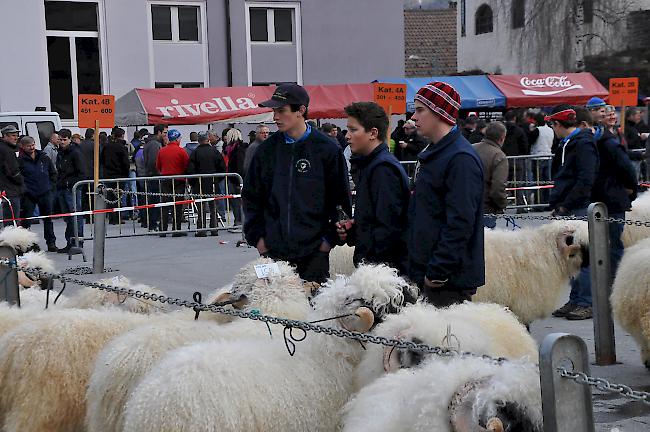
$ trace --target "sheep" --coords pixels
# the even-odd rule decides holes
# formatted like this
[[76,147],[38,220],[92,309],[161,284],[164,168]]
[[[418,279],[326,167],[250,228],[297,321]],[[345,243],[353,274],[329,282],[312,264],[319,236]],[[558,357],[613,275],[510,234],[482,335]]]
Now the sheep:
[[[399,314],[389,316],[372,332],[377,336],[454,349],[472,353],[512,359],[527,359],[533,361],[538,357],[537,345],[526,329],[511,312],[498,304],[479,304],[467,302],[440,309],[422,302],[404,307]],[[401,368],[417,366],[427,355],[415,352],[370,344],[364,354],[355,375],[355,384],[359,390],[386,372],[393,372]]]
[[527,228],[517,231],[495,230],[485,230],[485,253],[486,283],[478,289],[472,300],[479,302],[497,303],[507,307],[526,325],[537,319],[548,317],[558,304],[571,278],[577,274],[581,265],[588,263],[588,236],[587,223],[582,221],[555,221],[536,228]]
[[26,229],[21,227],[8,226],[0,231],[0,246],[7,246],[12,247],[17,255],[22,255],[31,251],[40,251],[38,244],[38,236],[34,233]]
[[342,275],[350,276],[354,272],[355,268],[353,261],[353,257],[355,248],[347,245],[335,246],[330,252],[329,259],[329,271],[331,276]]
[[[632,204],[632,210],[626,214],[626,219],[630,220],[645,221],[650,221],[650,192],[647,192],[640,195]],[[633,225],[625,225],[622,236],[622,240],[625,248],[628,248],[639,242],[639,241],[650,237],[650,228]]]
[[614,317],[626,331],[630,333],[640,347],[641,351],[641,359],[645,366],[650,369],[650,272],[648,272],[648,262],[650,262],[650,239],[640,240],[636,245],[626,250],[620,263],[614,282],[610,298]]
[[[246,336],[268,336],[267,326],[262,323],[250,320],[241,320],[217,326],[214,321],[221,322],[226,315],[205,312],[200,315],[201,321],[196,322],[186,319],[194,314],[177,314],[162,322],[148,323],[119,336],[109,343],[98,356],[87,390],[87,403],[86,426],[88,432],[122,430],[124,405],[141,378],[148,372],[171,350],[194,343],[209,340],[223,340],[240,338]],[[254,265],[271,263],[271,259],[261,258],[243,267],[235,277],[232,287],[211,295],[208,303],[238,300],[234,305],[246,312],[257,310],[266,315],[295,319],[304,319],[308,312],[309,305],[299,277],[288,263],[277,262],[280,272],[278,276],[270,276],[268,281],[257,279],[254,269]],[[274,335],[281,335],[282,329],[272,325]]]
[[343,432],[374,431],[378,432],[429,431],[443,432],[518,431],[542,432],[542,415],[539,371],[534,364],[524,361],[510,361],[500,364],[473,357],[457,357],[444,360],[432,356],[418,369],[403,369],[395,373],[386,375],[365,387],[342,409]]
[[[295,356],[290,357],[282,342],[265,339],[243,339],[238,341],[204,342],[173,351],[145,376],[126,403],[124,432],[148,430],[189,432],[210,430],[229,431],[333,431],[338,423],[337,413],[352,392],[352,373],[363,349],[357,341],[310,332],[296,348]],[[403,290],[413,290],[394,270],[382,265],[362,265],[348,278],[339,276],[327,282],[315,298],[309,320],[327,319],[330,327],[365,332],[389,310],[399,310],[404,300]]]

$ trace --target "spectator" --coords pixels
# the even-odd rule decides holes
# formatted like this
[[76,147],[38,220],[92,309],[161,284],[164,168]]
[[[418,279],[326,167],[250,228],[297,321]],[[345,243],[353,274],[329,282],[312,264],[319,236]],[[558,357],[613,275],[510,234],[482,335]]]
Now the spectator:
[[418,135],[415,123],[413,120],[407,120],[404,125],[405,139],[398,142],[395,151],[395,155],[399,161],[416,161],[418,154],[424,150],[428,143],[427,143],[426,139]]
[[[133,157],[133,161],[135,165],[136,171],[136,177],[146,177],[146,167],[144,159],[144,143],[136,151]],[[140,225],[143,229],[148,227],[147,220],[147,209],[140,209],[138,210]],[[137,190],[142,191],[147,191],[147,180],[137,180]],[[148,200],[140,200],[140,202]],[[145,137],[142,134],[141,137]]]
[[[391,134],[391,138],[394,142],[396,144],[401,141],[405,141],[406,139],[406,134],[404,130],[405,120],[399,120],[397,126],[393,131]],[[395,150],[393,150],[394,154]]]
[[[156,161],[156,170],[163,176],[170,176],[185,174],[189,161],[189,157],[185,151],[180,146],[181,133],[175,129],[168,130],[168,137],[169,143],[159,151]],[[175,205],[162,208],[162,224],[161,231],[167,231],[169,220],[170,209],[173,214],[173,219],[172,223],[174,231],[180,231],[182,227],[183,205]],[[176,196],[179,195],[183,196],[185,191],[185,183],[184,179],[174,179],[162,182],[161,193],[174,194],[170,201],[176,201]],[[174,232],[171,237],[180,237],[187,236],[187,232]],[[165,237],[166,233],[161,233],[160,236]]]
[[[517,115],[516,111],[512,110],[505,113],[504,119],[507,130],[506,139],[502,148],[503,152],[508,156],[524,156],[529,154],[529,148],[526,134],[522,128],[517,123]],[[524,159],[515,159],[509,162],[509,181],[522,182],[526,180],[526,171]],[[520,206],[525,205],[525,195],[524,191],[517,191],[515,195],[515,205]],[[525,212],[523,208],[518,208],[517,213]],[[514,184],[521,186],[521,183]]]
[[[67,129],[60,129],[59,134],[60,142],[56,165],[57,167],[57,196],[61,212],[66,213],[71,213],[81,208],[81,189],[76,190],[76,197],[73,193],[73,186],[78,182],[85,179],[85,170],[81,152],[77,147],[71,144],[71,132]],[[75,235],[74,226],[74,216],[65,217],[66,225],[65,237],[66,239],[66,246],[58,250],[59,253],[69,253],[72,246]],[[81,217],[76,217],[77,225],[77,230],[76,234],[79,238],[79,242],[77,246],[83,248],[84,219]]]
[[358,177],[354,218],[348,221],[340,221],[337,225],[340,240],[346,242],[351,246],[355,246],[354,262],[357,266],[363,261],[377,263],[385,263],[406,275],[408,257],[405,235],[407,231],[408,221],[409,182],[406,173],[395,157],[389,151],[385,143],[388,127],[388,118],[382,107],[372,102],[358,102],[345,107],[345,111],[348,116],[348,136],[349,146],[354,155],[351,160],[358,170]]
[[[124,178],[129,176],[130,163],[126,146],[127,144],[124,138],[125,131],[121,128],[115,127],[112,132],[111,137],[100,153],[100,164],[103,169],[103,178],[110,179]],[[121,223],[121,218],[118,213],[109,213],[109,220],[110,224],[116,224]],[[108,194],[108,201],[121,200],[121,195],[113,192]],[[107,182],[108,187],[119,189],[121,184],[118,182]],[[107,207],[111,208],[120,207],[115,203],[109,203]]]
[[648,137],[649,133],[640,133],[638,127],[641,122],[641,110],[634,108],[630,108],[626,111],[625,122],[625,128],[624,133],[628,154],[635,168],[637,176],[637,180],[640,176],[640,165],[643,158],[643,152],[645,149],[645,142]]
[[478,118],[474,115],[470,115],[465,119],[463,123],[462,134],[465,139],[469,140],[470,135],[476,130]]
[[79,146],[80,145],[82,141],[82,137],[81,135],[76,133],[77,134],[73,134],[71,139],[71,143],[77,146]]
[[[228,132],[224,141],[224,151],[227,161],[227,172],[238,174],[243,179],[245,176],[244,164],[247,150],[246,146],[242,139],[241,131],[235,128],[231,128]],[[242,220],[241,203],[241,199],[227,199],[234,216],[234,225],[241,225]],[[228,195],[241,193],[241,184],[239,179],[233,176],[227,178],[227,188],[225,192]]]
[[607,105],[603,99],[597,97],[593,97],[586,103],[586,108],[590,111],[593,121],[595,125],[602,125],[604,121],[606,112],[606,107]]
[[[124,190],[131,193],[127,194],[123,194],[121,198],[121,205],[126,208],[127,204],[127,199],[131,206],[138,206],[136,179],[136,168],[134,159],[135,147],[132,143],[125,140],[123,132],[121,138],[123,146],[126,148],[129,164],[128,176],[131,180],[124,183]],[[131,217],[136,219],[136,213],[134,210]]]
[[470,300],[477,287],[485,284],[484,251],[484,232],[482,220],[483,172],[480,158],[455,124],[461,104],[460,97],[454,88],[443,82],[433,82],[419,90],[415,98],[415,113],[412,117],[421,133],[433,143],[418,156],[419,164],[416,174],[414,194],[411,199],[409,214],[409,278],[420,287],[427,301],[439,307]]
[[[230,127],[223,129],[221,136],[221,140],[219,140],[216,145],[217,149],[220,153],[224,154],[224,148],[225,144],[226,136],[228,132],[231,128]],[[226,162],[227,164],[227,159]]]
[[487,123],[483,120],[480,119],[476,121],[476,126],[473,132],[469,136],[468,141],[472,144],[478,143],[482,141],[485,137],[486,127],[487,129]]
[[[25,183],[25,190],[22,200],[22,218],[31,218],[37,205],[41,216],[49,216],[52,211],[51,193],[56,184],[56,171],[53,163],[43,151],[37,149],[33,138],[28,135],[20,139],[21,152],[19,158],[20,169]],[[54,232],[52,219],[46,217],[43,221],[44,225],[44,236],[48,252],[57,252],[56,239]],[[25,220],[20,224],[25,228],[29,229],[31,225],[31,220]]]
[[[484,171],[483,209],[485,213],[493,214],[504,213],[507,205],[507,196],[506,186],[508,175],[508,160],[501,148],[505,140],[506,132],[506,126],[501,122],[491,122],[486,129],[486,135],[483,141],[473,145],[482,162]],[[493,230],[496,225],[496,219],[493,217],[484,217],[483,222],[484,226]]]
[[133,146],[134,150],[134,155],[138,150],[144,143],[144,139],[148,136],[149,132],[146,128],[143,128],[139,130],[134,132],[134,135],[132,140],[131,141],[131,145]]
[[198,139],[198,133],[196,132],[191,132],[190,135],[190,142],[186,143],[185,150],[187,153],[189,157],[195,149],[199,146]]
[[244,233],[249,244],[256,246],[260,254],[278,260],[285,260],[295,265],[301,278],[310,282],[322,283],[329,277],[329,250],[339,242],[335,224],[337,220],[337,206],[341,205],[347,214],[352,214],[343,151],[327,137],[307,124],[309,97],[304,88],[295,84],[285,84],[277,87],[271,99],[259,105],[272,109],[279,132],[272,135],[253,157],[242,193],[244,204],[245,218]]
[[343,149],[346,146],[341,146],[341,143],[340,143],[338,138],[339,130],[337,126],[333,124],[329,123],[324,123],[321,127],[321,132],[332,139],[339,147]]
[[[214,130],[210,130],[209,133],[210,144],[222,155],[222,151],[223,144],[220,137]],[[219,215],[222,220],[225,220],[226,216],[226,204],[225,200],[218,200],[217,203],[217,210]],[[225,181],[222,180],[217,183],[218,193],[220,194],[224,194],[224,187]]]
[[[590,129],[580,129],[576,127],[580,121],[574,108],[568,105],[559,105],[554,108],[551,115],[545,119],[550,122],[556,136],[561,140],[559,150],[561,164],[560,168],[554,180],[554,187],[551,192],[550,201],[553,216],[587,216],[587,206],[590,204],[599,163],[597,150],[593,134]],[[572,319],[588,319],[592,317],[592,307],[590,279],[589,271],[583,268],[578,276],[572,280],[570,299],[564,306],[553,312],[554,316]],[[588,116],[590,112],[586,111],[580,115]]]
[[[167,142],[167,137],[168,129],[166,125],[160,124],[154,126],[153,134],[149,136],[148,140],[144,143],[143,160],[147,177],[153,177],[161,175],[156,164],[159,153],[161,149]],[[160,197],[154,194],[160,193],[160,180],[147,180],[145,190],[155,195],[146,195],[146,204],[155,204],[160,202]],[[147,209],[147,225],[149,231],[157,231],[159,228],[159,223],[161,211],[155,209]]]
[[[199,146],[190,154],[187,174],[220,174],[226,172],[226,167],[222,155],[210,144],[208,132],[201,132],[198,136],[198,140]],[[216,201],[211,201],[207,203],[199,203],[198,207],[199,215],[197,222],[197,228],[200,230],[206,228],[206,211],[210,212],[210,227],[212,236],[218,236],[217,223]],[[190,179],[193,194],[205,194],[214,195],[218,194],[218,182],[213,178]],[[207,231],[200,231],[195,234],[196,237],[207,237]]]
[[259,124],[256,129],[255,139],[249,146],[247,150],[244,162],[244,173],[247,173],[253,156],[259,146],[269,137],[270,129],[265,124]]
[[[85,130],[84,139],[79,146],[81,153],[83,157],[84,165],[84,169],[85,175],[87,179],[94,179],[94,129],[89,128]],[[101,163],[100,165],[100,179],[101,177]]]
[[57,156],[59,147],[60,139],[58,133],[55,132],[50,135],[48,144],[46,146],[43,150],[48,157],[56,164]]
[[[0,132],[2,136],[0,140],[0,192],[4,192],[11,205],[4,199],[1,199],[2,219],[13,219],[19,217],[21,209],[21,197],[24,187],[24,182],[16,156],[18,137],[20,132],[14,125],[7,125]],[[12,225],[12,221],[5,221],[4,226]]]

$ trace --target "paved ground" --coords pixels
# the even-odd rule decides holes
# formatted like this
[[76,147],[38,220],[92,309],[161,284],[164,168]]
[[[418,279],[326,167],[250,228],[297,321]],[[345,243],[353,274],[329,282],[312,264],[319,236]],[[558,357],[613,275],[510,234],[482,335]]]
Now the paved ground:
[[[172,296],[190,299],[194,291],[200,291],[205,294],[230,282],[233,276],[242,264],[257,257],[256,250],[246,247],[235,247],[241,235],[224,232],[218,237],[196,238],[192,236],[183,238],[138,237],[106,240],[106,266],[118,270],[104,276],[125,275],[135,282],[141,282],[156,286]],[[631,432],[650,430],[650,406],[609,394],[602,394],[594,390],[594,408],[598,431]],[[592,375],[602,377],[614,382],[628,385],[637,390],[650,391],[650,372],[641,365],[637,346],[628,334],[616,328],[618,365],[604,367],[591,365]],[[590,349],[590,354],[593,362],[593,321],[571,322],[561,319],[552,318],[532,323],[531,332],[539,343],[548,333],[563,332],[576,334],[585,340]],[[67,255],[51,254],[60,270],[84,265],[92,266],[92,242],[86,242],[85,248],[89,262],[84,264],[80,255],[73,256],[71,261],[67,261]],[[56,220],[55,225],[59,246],[63,246],[64,224]],[[36,225],[33,229],[40,233],[42,225]],[[90,280],[99,278],[95,275],[85,276]],[[112,233],[116,227],[110,227]]]

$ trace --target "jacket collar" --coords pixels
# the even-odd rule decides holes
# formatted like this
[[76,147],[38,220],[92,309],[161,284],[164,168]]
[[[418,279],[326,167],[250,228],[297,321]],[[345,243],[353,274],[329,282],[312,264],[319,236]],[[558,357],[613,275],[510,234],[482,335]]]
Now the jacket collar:
[[35,149],[35,158],[33,158],[26,153],[22,151],[20,151],[19,156],[19,158],[29,161],[37,162],[40,158],[43,152],[42,150]]
[[381,142],[370,154],[366,155],[352,155],[350,158],[350,163],[362,168],[366,166],[371,162],[382,152],[389,150],[385,143]]
[[418,159],[422,161],[426,161],[432,158],[439,153],[443,152],[445,149],[451,145],[462,136],[461,132],[456,125],[449,133],[442,138],[439,142],[435,143],[429,144],[429,146],[418,155]]
[[502,148],[499,144],[489,139],[485,138],[483,138],[482,142],[493,147],[495,147],[501,150]]

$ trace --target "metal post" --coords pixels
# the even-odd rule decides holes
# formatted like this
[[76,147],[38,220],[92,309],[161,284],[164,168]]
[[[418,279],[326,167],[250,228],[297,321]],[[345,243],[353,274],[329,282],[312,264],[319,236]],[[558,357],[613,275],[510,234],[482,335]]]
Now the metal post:
[[582,372],[589,375],[589,367],[587,347],[583,340],[576,336],[563,333],[555,333],[547,335],[540,347],[540,377],[544,426],[544,432],[594,432],[594,425],[591,392],[589,387],[561,377],[557,370],[558,367],[563,367],[572,372]]
[[[0,281],[3,281],[0,285],[0,301],[5,301],[13,305],[18,305],[20,308],[20,300],[17,270],[13,268],[4,266],[0,266]],[[6,246],[0,246],[0,259],[7,259],[13,262],[16,262],[16,254],[13,248]]]
[[[93,227],[93,274],[99,274],[104,272],[104,257],[105,249],[106,229],[105,218],[107,213],[100,212],[95,215],[95,221]],[[106,203],[103,194],[103,186],[99,185],[95,190],[95,210],[102,210],[106,208]]]
[[611,304],[609,300],[611,292],[612,281],[610,255],[610,243],[608,222],[601,220],[609,217],[606,205],[602,203],[592,203],[588,209],[590,267],[592,292],[596,363],[598,365],[611,365],[616,363],[616,356],[614,326],[612,318]]

